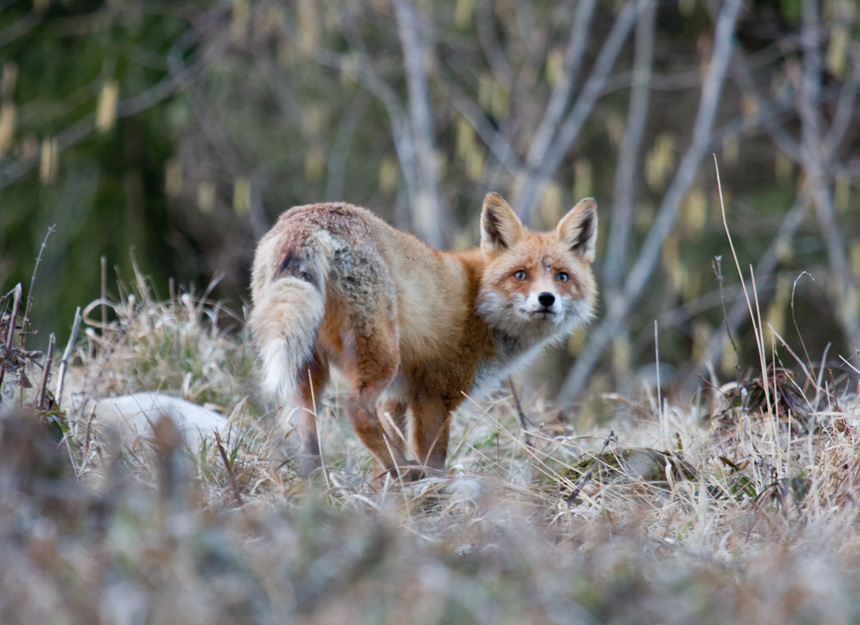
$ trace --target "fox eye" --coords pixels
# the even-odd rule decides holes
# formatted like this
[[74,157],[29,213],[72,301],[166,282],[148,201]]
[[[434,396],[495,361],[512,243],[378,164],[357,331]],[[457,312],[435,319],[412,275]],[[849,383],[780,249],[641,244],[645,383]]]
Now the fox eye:
[[569,278],[568,274],[564,272],[560,272],[556,275],[556,279],[561,282],[568,282]]
[[528,274],[524,271],[523,270],[519,270],[515,272],[513,276],[515,280],[519,281],[523,281],[527,279],[528,278]]

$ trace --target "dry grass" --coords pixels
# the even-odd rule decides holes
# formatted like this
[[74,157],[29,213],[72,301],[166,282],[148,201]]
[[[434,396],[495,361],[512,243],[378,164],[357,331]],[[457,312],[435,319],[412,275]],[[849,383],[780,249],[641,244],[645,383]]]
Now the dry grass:
[[[241,320],[204,296],[186,294],[156,303],[141,279],[134,292],[109,305],[111,323],[102,328],[98,302],[85,315],[88,328],[66,383],[65,411],[27,411],[29,393],[6,386],[7,414],[0,425],[0,623],[333,623],[851,623],[860,618],[859,458],[856,452],[860,409],[853,382],[808,374],[768,373],[769,408],[759,376],[725,392],[705,390],[696,405],[601,398],[597,412],[612,413],[611,419],[581,430],[547,406],[523,406],[534,426],[525,432],[510,394],[461,410],[453,429],[449,477],[410,485],[368,483],[370,460],[342,417],[340,388],[325,396],[320,418],[325,469],[311,480],[300,480],[291,463],[295,434],[256,396],[252,353],[239,335]],[[156,427],[152,437],[124,450],[73,408],[82,396],[100,397],[146,389],[168,391],[217,408],[236,424],[223,456],[212,444],[190,452],[177,444],[168,428]]]

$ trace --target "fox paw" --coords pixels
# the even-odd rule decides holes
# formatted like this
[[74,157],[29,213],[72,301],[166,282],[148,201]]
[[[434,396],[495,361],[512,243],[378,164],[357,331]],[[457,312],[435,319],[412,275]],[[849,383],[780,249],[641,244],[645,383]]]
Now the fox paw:
[[381,480],[388,476],[399,479],[404,482],[413,482],[423,479],[427,475],[424,466],[414,461],[403,461],[392,467],[388,468],[378,467],[374,476],[374,481]]
[[301,454],[298,458],[298,468],[299,474],[303,477],[308,477],[317,469],[321,467],[321,460],[319,455],[309,454]]

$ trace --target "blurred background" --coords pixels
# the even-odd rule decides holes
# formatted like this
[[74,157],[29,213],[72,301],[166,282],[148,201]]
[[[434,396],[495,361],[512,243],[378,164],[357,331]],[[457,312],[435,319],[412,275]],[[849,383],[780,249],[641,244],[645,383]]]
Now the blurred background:
[[[759,365],[756,337],[721,215],[717,163],[729,230],[768,354],[784,338],[801,360],[831,361],[834,369],[849,370],[860,343],[857,285],[860,274],[860,18],[855,0],[438,0],[162,2],[150,0],[0,0],[0,298],[20,282],[33,299],[31,347],[43,346],[49,331],[66,340],[75,309],[101,296],[102,258],[106,259],[108,295],[118,296],[118,281],[133,282],[135,262],[160,297],[168,297],[172,282],[201,292],[217,279],[212,295],[239,312],[247,303],[249,271],[255,243],[282,211],[294,205],[334,199],[360,204],[438,247],[461,248],[477,243],[480,200],[490,189],[502,193],[532,228],[549,228],[582,196],[595,196],[600,210],[600,240],[595,268],[602,291],[597,321],[545,364],[536,377],[547,391],[568,400],[596,391],[628,392],[654,375],[658,350],[663,386],[688,392],[700,384],[699,373],[718,382],[734,379],[738,357],[726,334],[731,330],[744,372]],[[787,367],[798,364],[783,348],[776,351]]]

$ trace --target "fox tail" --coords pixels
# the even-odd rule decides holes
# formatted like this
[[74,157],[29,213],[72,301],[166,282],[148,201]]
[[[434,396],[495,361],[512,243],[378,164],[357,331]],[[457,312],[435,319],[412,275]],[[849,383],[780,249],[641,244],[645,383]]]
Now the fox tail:
[[302,371],[310,364],[318,332],[324,316],[328,256],[322,246],[310,244],[297,251],[278,251],[273,241],[271,245],[262,244],[255,261],[252,288],[253,308],[248,319],[248,327],[261,356],[263,389],[283,402],[294,398]]

